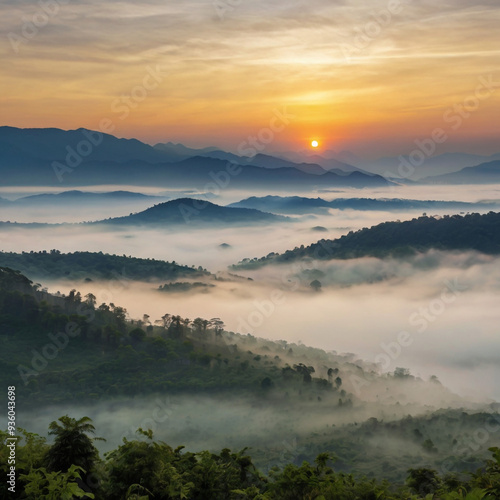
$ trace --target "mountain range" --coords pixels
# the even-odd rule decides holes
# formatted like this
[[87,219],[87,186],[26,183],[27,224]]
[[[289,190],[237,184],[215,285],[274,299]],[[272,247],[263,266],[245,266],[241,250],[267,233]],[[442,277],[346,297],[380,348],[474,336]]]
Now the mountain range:
[[[178,188],[183,187],[202,189],[207,185],[215,184],[218,189],[225,188],[230,183],[233,188],[256,188],[269,187],[273,189],[343,187],[376,187],[393,184],[391,180],[406,183],[417,180],[427,183],[484,183],[498,182],[497,175],[489,165],[500,160],[500,154],[485,156],[460,153],[447,153],[426,158],[422,164],[415,167],[409,178],[404,178],[398,168],[402,161],[413,163],[408,156],[388,157],[375,160],[365,160],[348,151],[300,152],[285,152],[271,155],[261,152],[252,157],[241,156],[212,147],[196,149],[170,142],[149,145],[136,139],[126,139],[82,128],[68,131],[54,128],[24,129],[2,126],[0,130],[0,172],[5,186],[21,186],[25,185],[52,186],[64,183],[71,186],[110,184],[155,185]],[[464,172],[457,177],[444,177],[460,170],[480,166],[477,170]]]
[[[221,206],[204,200],[188,198],[177,199],[157,204],[145,210],[127,215],[89,222],[78,223],[78,225],[92,225],[153,226],[165,228],[182,225],[210,227],[223,226],[240,226],[266,224],[281,222],[290,222],[294,220],[284,216],[264,212],[254,209],[229,207]],[[18,226],[37,228],[44,227],[66,225],[74,225],[70,223],[49,224],[45,223],[23,223],[0,221],[0,226],[11,228]]]
[[[429,181],[435,177],[457,172],[463,168],[476,166],[500,159],[500,153],[489,156],[463,153],[445,153],[433,156],[424,155],[423,161],[420,165],[420,157],[416,163],[407,155],[380,158],[371,160],[363,159],[348,151],[337,152],[329,150],[322,152],[321,156],[304,151],[296,153],[288,152],[280,153],[279,156],[295,162],[314,162],[327,169],[335,164],[334,162],[339,162],[361,171],[377,174],[390,179],[400,179],[404,182],[422,180],[429,177]],[[405,177],[406,168],[397,168],[401,165],[412,165],[414,170],[409,177]],[[474,182],[480,183],[480,179]]]
[[288,214],[327,213],[329,209],[373,210],[390,211],[433,210],[445,210],[458,212],[476,210],[494,210],[500,208],[500,202],[487,201],[474,203],[451,201],[418,200],[398,199],[344,198],[338,198],[331,201],[327,201],[321,198],[311,198],[295,196],[284,197],[278,196],[271,196],[257,197],[253,196],[227,206],[232,207],[251,208],[281,214]]
[[463,168],[457,172],[454,172],[438,176],[428,177],[421,180],[420,183],[429,184],[493,184],[500,183],[500,160],[495,160],[475,166]]
[[22,129],[11,127],[0,127],[0,172],[5,186],[52,186],[64,183],[71,186],[114,184],[150,185],[179,188],[185,187],[202,189],[208,185],[215,189],[222,189],[230,185],[234,188],[271,187],[277,189],[339,187],[371,187],[384,186],[392,184],[381,176],[361,172],[346,164],[346,170],[327,171],[318,164],[297,164],[262,154],[250,159],[218,151],[214,147],[196,150],[177,144],[168,143],[151,146],[134,139],[120,139],[111,135],[84,129],[65,131],[58,129]]
[[160,200],[165,201],[166,197],[146,195],[146,194],[127,191],[95,192],[86,192],[78,190],[71,190],[58,193],[46,193],[26,196],[18,198],[12,201],[4,198],[0,198],[0,204],[11,206],[52,205],[61,203],[82,204],[88,204],[100,202],[118,202],[146,201],[150,200],[153,203]]

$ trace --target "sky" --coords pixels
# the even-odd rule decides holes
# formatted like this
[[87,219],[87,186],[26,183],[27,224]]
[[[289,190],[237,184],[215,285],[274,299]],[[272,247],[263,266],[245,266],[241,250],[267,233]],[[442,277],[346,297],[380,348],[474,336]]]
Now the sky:
[[362,0],[191,0],[175,1],[9,0],[0,3],[0,56],[3,63],[0,78],[0,124],[21,127],[86,128],[111,132],[119,137],[134,137],[149,143],[173,141],[196,147],[214,145],[238,153],[253,138],[268,151],[303,150],[316,138],[321,149],[348,150],[367,158],[410,153],[418,140],[429,140],[437,128],[445,131],[446,141],[437,144],[437,152],[459,151],[484,154],[498,153],[500,97],[500,52],[498,45],[499,1]]

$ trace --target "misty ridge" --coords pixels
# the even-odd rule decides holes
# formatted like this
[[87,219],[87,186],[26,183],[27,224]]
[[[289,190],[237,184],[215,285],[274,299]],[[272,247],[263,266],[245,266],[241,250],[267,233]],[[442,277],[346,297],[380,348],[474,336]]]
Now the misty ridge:
[[[108,134],[84,129],[65,131],[57,129],[18,129],[10,127],[0,127],[0,142],[2,146],[0,158],[0,173],[6,173],[4,185],[17,186],[31,185],[46,186],[56,186],[63,181],[75,186],[94,184],[114,184],[118,176],[121,183],[145,186],[158,185],[203,189],[206,184],[225,187],[229,184],[242,188],[274,187],[278,189],[321,185],[332,186],[374,187],[394,184],[379,175],[362,172],[348,165],[348,171],[334,172],[317,166],[310,169],[300,165],[278,159],[279,167],[252,165],[252,158],[237,157],[237,161],[200,155],[198,151],[180,155],[170,148],[149,146],[136,140],[119,139]],[[25,150],[36,151],[35,156],[25,154]]]
[[326,214],[330,209],[349,210],[399,211],[436,210],[445,210],[464,213],[464,211],[479,210],[498,210],[499,204],[491,201],[487,201],[474,203],[453,201],[418,200],[398,199],[388,199],[380,198],[376,199],[364,198],[336,198],[330,201],[320,198],[291,197],[273,196],[269,195],[264,197],[251,197],[229,205],[235,207],[254,208],[260,210],[283,214],[304,214],[313,213]]
[[[5,186],[57,186],[63,182],[73,186],[85,186],[91,184],[114,184],[118,175],[121,183],[139,186],[157,185],[203,189],[207,185],[231,185],[240,189],[272,187],[276,190],[323,186],[370,188],[415,182],[415,178],[424,184],[487,184],[500,182],[499,153],[488,157],[479,155],[461,154],[424,155],[424,160],[415,163],[411,157],[383,158],[372,161],[363,161],[350,152],[325,151],[323,155],[303,152],[272,155],[256,152],[253,156],[241,156],[211,147],[194,150],[181,144],[165,143],[151,146],[135,139],[119,139],[106,133],[84,129],[66,131],[58,129],[22,129],[3,126],[0,130],[0,172],[3,176]],[[405,173],[409,165],[412,173],[409,178]]]
[[[62,415],[89,416],[107,442],[96,444],[101,452],[113,451],[127,439],[131,446],[152,446],[152,440],[186,448],[185,457],[200,450],[242,449],[248,446],[255,466],[264,473],[291,463],[297,467],[326,451],[336,454],[335,472],[405,483],[410,468],[435,468],[438,475],[472,472],[483,465],[500,427],[498,412],[499,345],[495,327],[500,318],[496,304],[500,293],[498,184],[422,185],[408,179],[385,179],[347,153],[256,155],[249,159],[211,147],[195,150],[172,142],[154,146],[87,131],[1,129],[0,168],[9,173],[0,191],[0,272],[1,379],[8,385],[13,376],[19,381],[19,403],[30,409],[23,418],[24,427],[44,435],[51,421]],[[81,140],[99,142],[90,155],[71,167],[66,155],[83,151]],[[454,174],[472,157],[454,158]],[[450,171],[445,158],[434,158],[431,163]],[[28,143],[37,154],[27,159],[23,151]],[[32,184],[19,181],[31,174]]]
[[489,212],[488,214],[473,214],[438,217],[423,216],[409,221],[387,222],[355,232],[351,231],[337,240],[322,240],[306,248],[302,246],[278,255],[272,254],[260,259],[248,259],[233,267],[235,269],[258,267],[269,262],[288,262],[305,258],[328,259],[338,258],[342,259],[366,256],[396,256],[405,257],[431,248],[445,250],[475,250],[488,254],[498,254],[500,250],[500,213]]
[[[363,361],[352,354],[341,354],[283,340],[274,341],[227,331],[221,318],[187,320],[177,315],[165,314],[155,322],[148,314],[139,319],[128,319],[124,308],[113,304],[98,304],[95,294],[82,295],[74,289],[66,296],[57,296],[38,290],[21,274],[1,267],[0,278],[2,341],[9,350],[2,351],[2,378],[15,368],[25,383],[18,400],[25,406],[42,408],[25,420],[36,431],[47,425],[47,416],[55,411],[78,413],[84,409],[106,432],[108,441],[104,449],[115,446],[124,438],[135,438],[135,427],[149,427],[159,439],[179,440],[193,450],[199,447],[243,446],[249,439],[256,450],[256,459],[261,467],[269,468],[283,460],[290,450],[282,449],[284,439],[295,443],[291,460],[311,459],[323,446],[334,446],[339,456],[339,470],[349,471],[354,459],[359,470],[400,480],[406,466],[422,460],[440,461],[459,449],[453,462],[446,467],[475,466],[487,449],[481,442],[463,440],[467,429],[472,432],[477,426],[494,426],[491,411],[497,407],[495,403],[472,403],[446,389],[434,375],[427,382],[400,367],[383,375],[376,364]],[[372,458],[382,452],[389,457],[404,450],[404,462],[387,470]],[[69,314],[75,327],[65,333],[40,334],[66,322]],[[365,460],[355,459],[360,439],[365,449]],[[51,344],[60,346],[57,355],[49,354]],[[158,406],[168,418],[156,418]],[[14,333],[20,328],[26,332],[22,337]],[[42,310],[34,307],[39,300]]]
[[[199,200],[188,198],[182,198],[155,205],[141,212],[122,217],[118,217],[79,224],[95,224],[141,226],[171,226],[192,224],[194,226],[203,224],[220,225],[226,226],[235,224],[246,225],[289,221],[289,218],[260,211],[256,209],[224,207],[214,204],[206,200]],[[19,223],[30,227],[39,227],[44,223]],[[5,225],[17,225],[17,222],[1,222]]]
[[169,2],[35,0],[0,3],[0,31],[4,34],[0,136],[0,382],[4,389],[4,426],[0,427],[0,499],[58,500],[500,500],[500,188],[498,0],[433,2],[405,0],[271,1],[222,0]]

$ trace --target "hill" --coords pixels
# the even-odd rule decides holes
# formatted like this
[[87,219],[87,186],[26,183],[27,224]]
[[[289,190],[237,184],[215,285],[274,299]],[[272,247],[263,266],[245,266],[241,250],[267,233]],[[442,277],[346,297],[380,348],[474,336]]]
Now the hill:
[[[324,169],[330,171],[347,173],[355,171],[359,171],[369,175],[373,175],[373,172],[360,169],[357,160],[356,156],[344,158],[339,156],[338,158],[336,154],[329,154],[332,152],[326,151],[322,152],[322,154],[314,154],[309,151],[293,152],[288,151],[280,153],[277,156],[287,159],[296,163],[313,163],[319,165]],[[356,164],[350,161],[351,159],[355,161]]]
[[[35,413],[33,422],[48,408],[52,411],[59,403],[64,408],[86,405],[85,412],[109,419],[108,437],[112,445],[122,444],[123,433],[130,438],[122,413],[144,416],[131,423],[135,432],[152,404],[167,404],[168,425],[157,427],[155,433],[159,439],[194,447],[208,436],[219,435],[222,442],[242,447],[251,442],[258,465],[267,470],[287,458],[299,464],[323,451],[333,451],[338,457],[336,468],[341,471],[403,480],[409,468],[419,463],[438,467],[445,459],[448,470],[469,470],[479,465],[488,447],[482,442],[470,449],[466,443],[474,431],[492,423],[497,416],[492,408],[466,409],[466,402],[452,394],[436,380],[423,381],[400,367],[388,374],[379,374],[376,366],[346,355],[282,341],[273,341],[226,331],[220,318],[190,320],[168,312],[153,324],[147,316],[138,321],[128,318],[126,310],[114,304],[97,304],[92,293],[83,298],[75,289],[66,296],[56,296],[35,289],[25,277],[7,268],[0,268],[0,328],[3,347],[0,351],[0,382],[6,386],[17,385],[16,403],[26,411],[22,423],[27,423],[30,409]],[[441,410],[432,403],[437,402],[449,409]],[[147,425],[154,425],[156,421],[149,419]]]
[[[466,167],[500,159],[500,153],[489,156],[461,153],[445,153],[430,157],[426,157],[424,162],[420,165],[414,167],[414,173],[410,175],[410,179],[415,180],[419,180],[429,177],[439,176],[456,172]],[[359,168],[391,178],[396,178],[407,175],[405,173],[407,164],[414,165],[413,160],[404,154],[403,156],[394,157],[386,157],[375,160],[365,160],[353,159],[352,164]],[[403,169],[400,165],[406,165]]]
[[487,210],[492,210],[499,207],[500,203],[488,202],[469,203],[465,202],[451,201],[417,200],[397,199],[345,198],[338,198],[331,201],[327,201],[321,198],[310,198],[295,196],[282,197],[278,196],[266,196],[264,197],[252,197],[227,205],[231,207],[237,207],[250,208],[284,214],[326,213],[328,209],[351,210],[409,211],[416,210],[428,211],[435,210],[469,211],[478,209]]
[[[149,499],[151,494],[154,499],[229,500],[243,499],[264,500],[429,500],[433,498],[443,500],[497,500],[500,489],[500,448],[491,446],[487,459],[478,462],[468,459],[467,466],[480,466],[479,470],[467,477],[449,474],[446,465],[439,471],[424,467],[416,459],[404,476],[406,483],[384,480],[370,472],[368,477],[345,472],[340,458],[325,445],[325,451],[299,463],[295,450],[286,453],[273,468],[262,467],[254,450],[245,448],[235,452],[228,448],[187,450],[176,442],[159,440],[152,429],[139,428],[133,438],[126,439],[101,457],[97,446],[99,441],[109,439],[109,430],[104,433],[106,438],[92,438],[94,433],[103,434],[102,430],[90,417],[74,418],[66,414],[48,424],[49,434],[56,436],[52,443],[45,438],[46,428],[38,435],[31,430],[18,429],[16,451],[22,459],[17,467],[20,474],[15,498],[92,498],[96,500]],[[478,414],[469,419],[462,414],[461,420],[469,429],[474,421],[478,423],[478,430],[491,426],[488,415]],[[7,452],[0,468],[8,478],[0,487],[1,496],[13,498],[9,483]],[[369,442],[375,431],[384,424],[373,418],[364,428],[361,437]],[[429,454],[435,453],[432,440],[425,441]],[[370,447],[367,442],[362,448],[361,458],[367,458],[366,449]],[[49,497],[39,495],[44,488],[53,494]],[[413,442],[420,433],[420,428],[414,427]],[[419,421],[405,421],[403,428]],[[456,420],[452,417],[443,419],[443,423]],[[384,462],[387,471],[391,464]],[[75,448],[74,441],[82,444]],[[28,496],[36,491],[37,496]]]
[[25,129],[3,126],[0,129],[0,166],[5,167],[13,164],[18,166],[22,166],[31,163],[30,160],[40,160],[64,162],[68,153],[68,148],[76,152],[83,151],[82,142],[87,140],[91,145],[91,151],[87,156],[95,160],[124,162],[135,159],[141,159],[152,163],[170,161],[179,159],[179,156],[171,156],[135,139],[120,139],[112,135],[93,131],[82,128],[67,131],[55,128],[30,128]]
[[[247,163],[264,168],[272,169],[281,168],[293,168],[308,173],[316,175],[322,175],[326,173],[326,170],[319,165],[311,163],[295,163],[290,161],[260,153],[248,159]],[[241,160],[237,162],[241,164]]]
[[179,199],[159,204],[144,211],[127,216],[98,221],[93,224],[148,225],[198,225],[202,224],[221,225],[248,225],[291,221],[287,217],[279,216],[252,209],[223,207],[204,200],[199,200],[188,198]]
[[424,184],[493,184],[500,183],[500,160],[496,160],[490,162],[482,163],[478,165],[464,168],[459,171],[443,175],[423,178],[420,182]]
[[179,265],[174,262],[169,262],[152,259],[147,259],[88,252],[62,253],[57,250],[52,251],[15,253],[11,252],[0,252],[0,266],[14,269],[28,276],[33,280],[54,280],[58,279],[79,280],[136,280],[147,281],[152,279],[159,280],[174,280],[180,278],[197,278],[211,275],[207,271],[199,267],[197,268]]
[[460,216],[429,217],[425,216],[402,222],[386,222],[372,227],[349,233],[336,240],[323,239],[307,247],[296,248],[281,254],[274,254],[258,259],[245,259],[232,268],[238,269],[250,269],[273,263],[284,263],[302,259],[347,259],[368,256],[380,257],[395,256],[405,256],[431,249],[448,250],[474,250],[488,254],[500,254],[500,213],[491,212],[485,215],[475,214]]
[[48,193],[26,196],[16,199],[10,203],[21,206],[36,205],[52,205],[62,203],[81,204],[86,204],[104,202],[124,202],[165,200],[162,197],[146,195],[141,193],[126,191],[96,192],[88,192],[76,190],[71,190],[58,193]]

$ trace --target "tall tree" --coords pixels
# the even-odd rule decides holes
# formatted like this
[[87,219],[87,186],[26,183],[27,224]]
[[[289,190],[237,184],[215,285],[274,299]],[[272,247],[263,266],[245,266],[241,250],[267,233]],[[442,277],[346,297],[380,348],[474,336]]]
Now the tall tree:
[[54,421],[49,426],[49,435],[55,436],[55,441],[48,451],[46,459],[48,471],[67,472],[73,464],[83,468],[85,477],[93,470],[99,458],[98,451],[92,442],[95,440],[104,440],[101,438],[93,437],[89,437],[88,434],[95,434],[95,428],[90,418],[85,416],[77,420],[66,415]]

